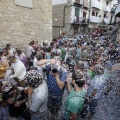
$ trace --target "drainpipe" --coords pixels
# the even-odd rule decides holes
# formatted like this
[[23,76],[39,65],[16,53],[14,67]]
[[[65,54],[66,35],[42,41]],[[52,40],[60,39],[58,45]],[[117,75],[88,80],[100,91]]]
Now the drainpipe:
[[68,8],[68,5],[66,5],[64,6],[63,17],[63,29],[65,26],[65,11],[67,6]]
[[89,35],[90,31],[89,27],[90,23],[90,19],[91,11],[91,6],[92,0],[90,0],[89,8],[89,12],[88,21],[88,28],[89,40],[90,38],[90,33]]
[[63,17],[63,29],[65,26],[65,13],[66,7],[76,6],[74,5],[66,5],[64,6]]

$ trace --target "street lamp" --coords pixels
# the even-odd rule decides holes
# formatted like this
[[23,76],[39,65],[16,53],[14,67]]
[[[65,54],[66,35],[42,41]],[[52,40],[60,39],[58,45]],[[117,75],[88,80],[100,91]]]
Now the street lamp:
[[90,33],[89,35],[90,31],[89,27],[90,23],[90,18],[91,10],[91,6],[92,0],[90,0],[89,7],[89,11],[88,24],[88,30],[89,40],[90,38]]

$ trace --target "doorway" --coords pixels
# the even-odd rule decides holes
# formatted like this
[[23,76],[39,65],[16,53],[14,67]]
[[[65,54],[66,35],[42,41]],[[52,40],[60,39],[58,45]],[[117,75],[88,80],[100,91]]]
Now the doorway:
[[78,30],[79,26],[74,26],[74,35],[77,34],[78,34]]

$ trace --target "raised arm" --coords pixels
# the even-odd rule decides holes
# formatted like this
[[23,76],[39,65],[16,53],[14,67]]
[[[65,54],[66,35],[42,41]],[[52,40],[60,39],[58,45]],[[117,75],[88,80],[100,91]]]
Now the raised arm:
[[56,60],[52,59],[47,59],[49,60],[43,59],[41,60],[36,62],[37,65],[40,66],[44,67],[46,63],[48,63],[55,64],[56,62]]

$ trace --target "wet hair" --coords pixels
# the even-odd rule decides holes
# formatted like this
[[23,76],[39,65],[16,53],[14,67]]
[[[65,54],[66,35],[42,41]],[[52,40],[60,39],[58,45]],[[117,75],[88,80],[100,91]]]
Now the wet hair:
[[6,48],[8,48],[12,45],[8,44],[7,43]]
[[22,54],[22,52],[19,48],[18,50],[16,50],[18,55]]
[[76,85],[79,87],[83,87],[83,86],[85,83],[85,79],[83,75],[80,71],[74,71],[72,76],[72,80],[75,80]]
[[30,42],[29,45],[34,45],[35,41],[34,40]]

